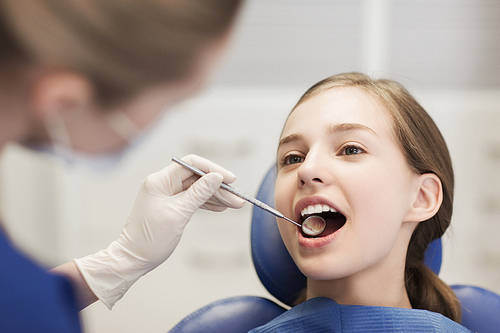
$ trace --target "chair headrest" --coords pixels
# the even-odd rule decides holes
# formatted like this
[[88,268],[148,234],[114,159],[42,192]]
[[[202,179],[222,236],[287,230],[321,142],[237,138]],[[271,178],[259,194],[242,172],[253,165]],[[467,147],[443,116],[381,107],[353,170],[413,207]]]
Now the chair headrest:
[[474,332],[488,333],[491,332],[498,332],[498,328],[500,327],[500,316],[498,315],[500,312],[500,295],[486,289],[474,286],[466,285],[454,285],[451,287],[460,301],[462,310],[462,325]]
[[[282,240],[277,227],[275,217],[259,208],[254,207],[252,213],[251,236],[251,250],[253,263],[257,273],[261,281],[266,288],[272,295],[285,304],[290,305],[296,300],[300,293],[306,286],[306,278],[299,270],[288,253]],[[273,166],[266,174],[260,186],[257,194],[257,198],[265,203],[274,207],[274,187],[276,176],[276,168]],[[442,259],[442,251],[441,240],[437,239],[430,244],[425,254],[425,263],[437,274],[439,273]]]

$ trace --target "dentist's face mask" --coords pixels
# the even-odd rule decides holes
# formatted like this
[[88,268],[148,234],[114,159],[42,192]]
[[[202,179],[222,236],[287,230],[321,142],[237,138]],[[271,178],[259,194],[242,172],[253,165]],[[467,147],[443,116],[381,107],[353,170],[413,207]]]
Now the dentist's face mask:
[[45,120],[47,130],[52,143],[44,146],[33,147],[34,150],[54,156],[68,164],[68,165],[81,166],[85,167],[95,172],[102,172],[111,171],[117,167],[126,155],[136,148],[145,139],[147,131],[141,132],[137,126],[122,112],[116,112],[105,120],[111,129],[127,143],[122,149],[107,153],[103,153],[95,154],[79,152],[74,149],[65,123],[62,117],[56,113]]

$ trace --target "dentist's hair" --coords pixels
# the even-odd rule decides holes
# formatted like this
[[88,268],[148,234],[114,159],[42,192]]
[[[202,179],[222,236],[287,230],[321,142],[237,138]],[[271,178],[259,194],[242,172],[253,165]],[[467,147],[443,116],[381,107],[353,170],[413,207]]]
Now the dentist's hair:
[[407,252],[405,270],[405,285],[413,308],[424,309],[440,313],[459,323],[461,319],[460,304],[452,289],[424,264],[424,254],[429,244],[435,239],[440,238],[448,227],[451,221],[454,186],[454,175],[450,155],[443,136],[432,119],[424,109],[411,95],[404,87],[395,81],[383,79],[375,80],[363,74],[357,73],[345,73],[329,77],[314,85],[304,93],[293,109],[308,99],[326,90],[338,87],[357,87],[364,90],[376,98],[385,105],[393,120],[393,130],[408,164],[417,174],[432,173],[438,176],[442,183],[443,201],[437,213],[429,219],[418,224],[411,238]]
[[231,27],[243,0],[95,0],[75,1],[53,0],[0,0],[0,62],[5,64],[9,62],[23,65],[31,63],[53,66],[60,69],[77,71],[87,76],[95,86],[97,101],[103,104],[109,104],[135,93],[140,89],[161,82],[175,81],[189,75],[198,64],[200,54],[213,43],[224,37]]

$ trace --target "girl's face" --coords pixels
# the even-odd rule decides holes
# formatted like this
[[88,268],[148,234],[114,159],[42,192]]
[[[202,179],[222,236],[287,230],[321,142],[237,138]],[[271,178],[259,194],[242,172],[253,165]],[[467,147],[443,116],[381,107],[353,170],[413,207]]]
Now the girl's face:
[[317,237],[311,238],[302,233],[299,228],[289,223],[278,221],[278,226],[283,240],[290,254],[299,268],[307,277],[317,280],[326,280],[344,278],[359,272],[380,267],[386,267],[391,269],[404,267],[404,260],[409,238],[416,225],[405,220],[416,195],[416,181],[418,177],[407,164],[393,132],[393,124],[389,113],[379,101],[360,88],[343,87],[329,89],[310,98],[298,106],[290,115],[285,125],[278,150],[278,171],[275,189],[275,201],[278,210],[296,221],[302,221],[310,214],[321,214],[328,222],[324,232]]

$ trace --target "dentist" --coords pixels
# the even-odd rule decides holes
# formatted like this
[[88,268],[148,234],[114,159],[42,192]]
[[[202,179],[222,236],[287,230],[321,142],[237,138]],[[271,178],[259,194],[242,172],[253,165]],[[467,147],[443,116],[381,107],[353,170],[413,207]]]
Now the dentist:
[[[241,1],[229,0],[104,0],[69,1],[47,0],[0,0],[0,153],[7,143],[18,143],[35,150],[42,150],[75,160],[100,161],[123,154],[124,150],[161,115],[161,110],[194,93],[200,88],[225,47]],[[231,183],[236,178],[230,172],[211,162],[196,156],[186,156],[185,160],[209,173],[200,179],[182,167],[172,164],[145,178],[125,226],[118,238],[101,251],[59,266],[48,272],[17,250],[0,226],[0,332],[82,332],[77,311],[100,299],[109,309],[123,296],[133,283],[167,259],[175,248],[190,217],[199,208],[221,211],[228,207],[239,208],[244,204],[242,200],[218,189],[221,182]]]

